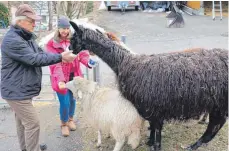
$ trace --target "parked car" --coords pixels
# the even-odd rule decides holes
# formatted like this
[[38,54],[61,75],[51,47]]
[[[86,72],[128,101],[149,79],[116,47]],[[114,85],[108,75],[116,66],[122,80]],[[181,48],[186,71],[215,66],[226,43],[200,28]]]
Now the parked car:
[[121,11],[125,11],[125,9],[130,8],[132,8],[136,10],[137,11],[138,11],[140,4],[140,2],[138,1],[105,1],[105,5],[106,5],[108,11],[111,11],[111,8],[117,8],[123,10]]

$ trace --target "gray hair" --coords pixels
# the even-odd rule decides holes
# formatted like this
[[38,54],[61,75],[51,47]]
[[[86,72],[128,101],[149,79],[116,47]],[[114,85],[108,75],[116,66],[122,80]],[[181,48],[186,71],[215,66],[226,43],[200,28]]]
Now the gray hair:
[[12,21],[12,25],[16,25],[16,22],[19,20],[24,20],[29,18],[25,16],[16,16]]

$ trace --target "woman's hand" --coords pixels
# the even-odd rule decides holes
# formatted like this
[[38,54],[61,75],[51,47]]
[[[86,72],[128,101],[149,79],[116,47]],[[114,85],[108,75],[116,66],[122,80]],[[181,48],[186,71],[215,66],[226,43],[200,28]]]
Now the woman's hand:
[[65,89],[66,87],[66,86],[65,82],[59,82],[58,85],[59,89]]
[[98,62],[97,59],[98,61],[97,57],[93,56],[90,56],[90,58],[88,62],[88,66],[92,68],[97,66]]

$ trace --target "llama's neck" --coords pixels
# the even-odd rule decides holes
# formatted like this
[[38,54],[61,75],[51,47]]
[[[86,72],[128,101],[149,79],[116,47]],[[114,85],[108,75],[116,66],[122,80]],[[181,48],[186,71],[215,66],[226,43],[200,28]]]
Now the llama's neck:
[[125,58],[128,56],[132,55],[130,52],[121,46],[117,44],[108,38],[95,32],[93,31],[88,31],[86,38],[86,48],[94,53],[110,66],[113,71],[117,74],[118,74],[118,68],[124,59]]

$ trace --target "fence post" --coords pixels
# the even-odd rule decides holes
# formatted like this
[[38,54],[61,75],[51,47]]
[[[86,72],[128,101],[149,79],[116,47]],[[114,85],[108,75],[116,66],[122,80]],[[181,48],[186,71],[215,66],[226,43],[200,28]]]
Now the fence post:
[[94,81],[98,83],[100,85],[101,84],[100,73],[100,64],[98,60],[96,67],[93,68],[93,77]]
[[89,70],[90,69],[86,68],[86,72],[87,80],[89,80]]
[[126,36],[124,35],[121,36],[121,40],[125,45],[126,41]]

